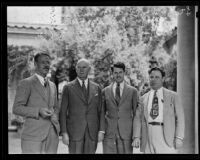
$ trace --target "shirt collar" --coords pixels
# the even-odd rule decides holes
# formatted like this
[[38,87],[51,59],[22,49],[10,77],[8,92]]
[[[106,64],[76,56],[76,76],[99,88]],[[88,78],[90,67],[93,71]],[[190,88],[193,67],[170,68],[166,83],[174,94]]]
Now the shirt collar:
[[[39,80],[42,85],[44,85],[44,77],[43,77],[40,75],[36,73],[35,74]],[[48,79],[47,78],[47,80],[48,80]]]
[[[120,88],[123,88],[124,86],[125,81],[124,83],[124,81],[120,83]],[[115,83],[114,81],[114,87],[118,86],[117,85],[116,81]]]
[[[84,81],[85,83],[86,89],[88,85],[88,78],[87,77]],[[78,80],[80,85],[82,86],[82,81],[84,80],[81,80],[81,79],[77,77]]]
[[[163,88],[164,87],[162,87],[158,89],[157,92],[158,94],[158,92],[162,92]],[[154,92],[155,90],[151,88],[151,92]]]

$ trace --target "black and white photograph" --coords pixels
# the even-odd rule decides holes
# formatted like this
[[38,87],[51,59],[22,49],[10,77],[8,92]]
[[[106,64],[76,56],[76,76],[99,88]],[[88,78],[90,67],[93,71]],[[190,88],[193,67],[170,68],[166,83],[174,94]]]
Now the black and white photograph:
[[198,22],[199,10],[198,5],[118,5],[114,6],[77,5],[62,5],[30,6],[6,5],[7,37],[7,69],[7,99],[8,137],[8,155],[29,154],[130,154],[134,155],[155,154],[199,154],[199,130],[198,71],[199,66],[198,61],[199,57],[198,52]]

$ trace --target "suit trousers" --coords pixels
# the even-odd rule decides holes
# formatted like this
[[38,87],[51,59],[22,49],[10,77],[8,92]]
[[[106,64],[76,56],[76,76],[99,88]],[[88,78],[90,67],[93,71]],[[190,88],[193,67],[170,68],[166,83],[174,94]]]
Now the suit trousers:
[[58,136],[56,131],[53,125],[51,124],[48,135],[47,136],[43,141],[34,141],[22,139],[21,142],[22,154],[52,154],[56,154],[57,152],[59,140],[59,136]]
[[150,154],[168,154],[166,153],[172,154],[176,154],[177,152],[174,148],[167,145],[165,141],[163,133],[164,133],[163,130],[163,126],[157,125],[150,125],[149,123],[148,128],[148,134],[149,132],[147,144],[145,149],[145,153]]
[[133,148],[131,144],[133,142],[130,140],[126,140],[122,139],[119,132],[119,128],[117,126],[117,133],[116,133],[114,138],[107,138],[105,137],[103,141],[103,153],[106,154],[132,154],[132,152]]
[[89,129],[87,125],[86,127],[83,139],[79,141],[74,141],[70,140],[69,143],[69,153],[72,154],[95,154],[97,147],[97,138],[95,141],[91,139],[89,132]]

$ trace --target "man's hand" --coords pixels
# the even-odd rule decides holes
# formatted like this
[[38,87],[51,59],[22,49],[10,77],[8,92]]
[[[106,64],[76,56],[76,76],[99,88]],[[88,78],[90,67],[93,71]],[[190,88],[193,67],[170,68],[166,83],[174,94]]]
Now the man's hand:
[[103,141],[104,137],[104,133],[103,132],[99,132],[98,135],[98,142],[99,142]]
[[140,138],[136,137],[137,138],[134,138],[132,145],[133,147],[138,148],[140,147]]
[[174,145],[176,149],[180,148],[183,144],[183,140],[179,139],[180,138],[175,138],[174,143]]
[[43,118],[47,118],[51,116],[53,113],[52,111],[47,108],[40,108],[39,113]]
[[56,123],[60,123],[58,121],[58,118],[56,114],[55,113],[51,115],[51,121]]
[[69,145],[69,137],[67,133],[63,133],[62,136],[62,138],[63,144],[68,145]]

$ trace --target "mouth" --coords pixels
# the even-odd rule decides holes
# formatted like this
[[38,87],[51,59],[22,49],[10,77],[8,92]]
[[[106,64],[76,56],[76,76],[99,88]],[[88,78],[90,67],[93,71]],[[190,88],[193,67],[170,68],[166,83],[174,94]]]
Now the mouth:
[[49,68],[44,68],[44,70],[49,71]]

